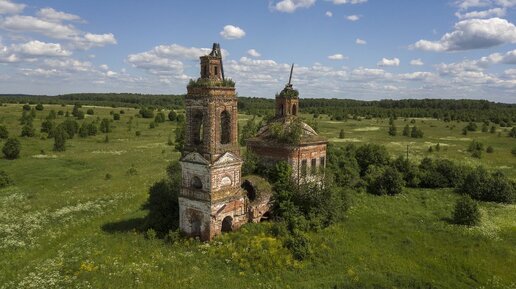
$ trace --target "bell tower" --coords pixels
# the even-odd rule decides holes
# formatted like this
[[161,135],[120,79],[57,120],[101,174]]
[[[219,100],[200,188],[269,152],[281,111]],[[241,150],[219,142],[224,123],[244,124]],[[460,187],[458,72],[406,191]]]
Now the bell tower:
[[204,240],[210,240],[223,231],[232,231],[247,222],[246,209],[247,203],[245,195],[240,187],[241,170],[242,162],[239,149],[237,123],[237,99],[233,80],[225,78],[220,47],[218,43],[214,43],[210,55],[200,56],[200,77],[196,80],[191,80],[187,87],[187,94],[185,98],[186,124],[185,144],[182,153],[181,163],[182,173],[182,186],[179,198],[180,220],[180,231],[189,236],[197,236]]
[[276,118],[286,118],[294,116],[294,117],[298,115],[299,111],[299,95],[298,91],[294,89],[291,83],[294,64],[292,64],[288,84],[286,84],[284,89],[278,94],[277,93],[275,101],[276,107]]

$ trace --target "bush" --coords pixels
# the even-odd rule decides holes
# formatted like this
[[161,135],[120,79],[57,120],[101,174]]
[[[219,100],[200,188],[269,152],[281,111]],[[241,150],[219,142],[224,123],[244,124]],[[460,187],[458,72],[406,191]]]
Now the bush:
[[480,211],[476,202],[469,197],[470,196],[465,195],[458,200],[455,205],[453,213],[453,222],[456,224],[463,225],[472,226],[476,225],[480,223]]
[[374,177],[367,187],[367,191],[372,194],[379,195],[395,195],[401,193],[405,184],[403,179],[402,174],[392,167],[387,167],[384,171],[379,173],[379,175]]
[[90,108],[91,109],[89,109],[85,112],[89,115],[94,115],[94,110]]
[[9,135],[7,128],[5,125],[0,125],[0,139],[7,139]]
[[360,173],[363,177],[369,166],[373,165],[381,167],[389,164],[389,155],[385,147],[380,145],[372,144],[367,144],[359,147],[356,151],[355,157],[357,161],[360,168]]
[[488,201],[503,203],[513,203],[516,197],[516,185],[501,172],[497,172],[490,174],[482,167],[478,167],[467,175],[462,185],[457,188],[457,191],[468,195],[472,198],[477,200]]
[[419,167],[420,187],[429,188],[438,188],[455,187],[461,185],[467,173],[466,167],[457,165],[449,160],[441,159],[433,160],[429,158],[426,158],[421,161],[421,163]]
[[61,152],[66,150],[66,140],[68,137],[66,130],[62,127],[58,127],[54,132],[54,141],[53,150],[56,151]]
[[22,137],[34,137],[35,135],[35,130],[32,125],[33,124],[27,124],[22,127],[21,136]]
[[409,136],[410,134],[410,129],[409,125],[406,125],[403,130],[403,131],[402,135],[405,136]]
[[120,114],[118,113],[114,113],[113,116],[113,120],[117,121],[120,120]]
[[20,142],[17,139],[13,138],[8,138],[2,149],[3,154],[6,159],[15,159],[19,157],[21,146]]
[[41,111],[44,109],[43,105],[40,103],[38,103],[35,107],[36,110]]
[[470,131],[476,131],[478,127],[476,123],[472,122],[470,122],[466,127],[467,130]]
[[62,127],[65,131],[67,135],[67,139],[68,138],[72,139],[78,131],[79,130],[79,126],[78,122],[72,119],[67,119],[57,126],[59,127]]
[[396,136],[397,134],[397,129],[395,125],[393,124],[392,123],[389,127],[388,134],[391,136]]
[[25,104],[25,106],[24,104],[22,108],[23,110],[24,111],[30,111],[31,110],[31,106],[27,104]]
[[516,156],[516,147],[515,147],[511,149],[511,152],[513,156]]
[[100,131],[103,133],[107,133],[111,132],[111,125],[109,119],[105,118],[103,118],[100,124]]
[[40,132],[45,132],[43,133],[51,134],[52,132],[55,128],[55,124],[52,120],[48,119],[47,119],[42,122]]
[[181,185],[181,170],[178,162],[174,162],[167,167],[168,178],[159,181],[153,184],[149,191],[149,196],[143,207],[149,211],[149,212],[146,218],[146,229],[152,228],[156,231],[158,237],[164,237],[169,231],[177,229],[179,224],[179,209],[178,198]]
[[294,258],[301,261],[305,259],[310,256],[312,252],[310,240],[307,235],[301,232],[297,232],[289,235],[284,242],[284,246],[291,252]]
[[0,170],[0,189],[9,186],[14,183],[13,182],[12,179],[9,177],[5,171]]
[[410,187],[418,187],[420,183],[420,173],[418,167],[407,159],[402,156],[399,156],[392,164],[392,165],[396,170],[402,174],[404,180],[406,185]]
[[339,139],[344,139],[345,138],[345,134],[344,129],[341,129],[339,133]]
[[144,118],[154,118],[154,112],[151,110],[146,108],[142,108],[141,110],[140,108],[139,114]]
[[149,123],[149,127],[150,129],[154,129],[156,126],[156,122],[154,121]]
[[140,135],[141,137],[141,132],[140,131],[136,131],[135,134],[135,136],[139,137]]
[[516,127],[513,127],[509,133],[508,136],[514,138],[516,138]]
[[168,119],[171,121],[176,121],[177,119],[177,113],[173,110],[171,110],[168,115]]
[[162,112],[158,112],[155,117],[154,121],[157,123],[162,123],[166,121],[165,114]]
[[488,146],[486,150],[487,153],[493,153],[494,152],[494,148],[492,146]]
[[411,131],[411,137],[414,138],[423,138],[423,134],[424,135],[423,131],[415,126],[414,126]]

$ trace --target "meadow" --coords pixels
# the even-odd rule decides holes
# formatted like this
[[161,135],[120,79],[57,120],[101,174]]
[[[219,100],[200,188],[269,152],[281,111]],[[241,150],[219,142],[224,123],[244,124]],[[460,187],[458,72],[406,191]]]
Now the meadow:
[[[72,106],[44,105],[44,111],[37,111],[34,125],[36,137],[20,138],[22,105],[5,103],[0,109],[0,124],[6,125],[11,136],[17,136],[22,146],[20,158],[15,160],[0,159],[0,167],[14,180],[14,185],[0,189],[0,288],[314,288],[516,288],[516,206],[481,202],[482,223],[472,228],[451,224],[449,220],[455,201],[459,196],[450,189],[408,189],[398,196],[375,196],[362,192],[352,193],[352,205],[343,221],[311,234],[314,244],[311,257],[303,261],[296,261],[272,234],[270,222],[246,225],[240,231],[224,234],[209,244],[190,239],[179,239],[174,242],[148,237],[138,230],[147,213],[142,207],[147,198],[149,186],[165,176],[165,167],[180,155],[168,141],[174,138],[175,122],[167,121],[151,129],[149,125],[152,119],[137,118],[138,110],[133,108],[91,107],[84,105],[82,110],[93,108],[95,115],[86,115],[86,120],[99,117],[112,119],[110,112],[124,111],[119,120],[112,122],[113,128],[107,143],[103,133],[85,138],[76,137],[67,141],[65,152],[52,151],[54,140],[39,132],[40,125],[51,109],[72,112]],[[416,161],[426,157],[450,159],[471,166],[483,165],[490,170],[500,170],[512,178],[516,178],[516,157],[510,153],[516,142],[507,136],[507,128],[498,128],[495,133],[477,131],[462,135],[462,129],[467,123],[449,122],[426,118],[395,120],[399,135],[388,136],[388,119],[367,119],[335,121],[324,115],[317,120],[320,133],[336,145],[375,143],[385,145],[393,158],[408,153],[411,160]],[[467,149],[473,139],[495,148],[493,153],[483,153],[482,158],[473,158]],[[401,136],[405,124],[416,125],[424,131],[424,137],[418,139]],[[252,116],[239,115],[241,127]],[[428,147],[438,144],[442,148],[438,151],[429,152]],[[341,128],[345,133],[344,138],[338,138]],[[58,116],[57,123],[65,120],[64,116]]]

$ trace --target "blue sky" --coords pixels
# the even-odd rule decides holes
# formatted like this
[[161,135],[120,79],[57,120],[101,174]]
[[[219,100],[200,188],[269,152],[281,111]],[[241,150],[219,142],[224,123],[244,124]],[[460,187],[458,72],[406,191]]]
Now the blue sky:
[[236,80],[238,95],[272,97],[287,82],[290,63],[295,63],[294,84],[300,91],[301,97],[351,98],[368,100],[390,98],[471,98],[516,103],[516,0],[391,0],[289,0],[147,1],[71,1],[22,1],[0,0],[0,93],[60,94],[78,92],[125,92],[178,94],[185,93],[188,79],[199,77],[198,57],[208,52],[213,42],[219,42],[223,48],[225,73]]

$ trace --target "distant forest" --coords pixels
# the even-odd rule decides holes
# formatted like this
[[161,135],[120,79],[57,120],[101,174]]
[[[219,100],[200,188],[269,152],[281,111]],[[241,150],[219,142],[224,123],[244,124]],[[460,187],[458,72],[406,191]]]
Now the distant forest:
[[[366,101],[346,99],[303,98],[300,102],[300,107],[303,112],[312,114],[316,117],[321,114],[326,114],[335,120],[342,120],[361,117],[367,118],[428,117],[442,119],[446,121],[489,121],[504,126],[510,126],[516,122],[516,104],[497,103],[484,100],[420,99]],[[62,104],[75,104],[119,107],[124,106],[153,108],[182,109],[184,105],[184,95],[153,95],[122,93],[81,93],[52,96],[40,95],[0,95],[0,103],[24,103],[35,104],[39,103]],[[273,114],[274,104],[274,99],[240,96],[238,104],[241,113],[264,116]]]

